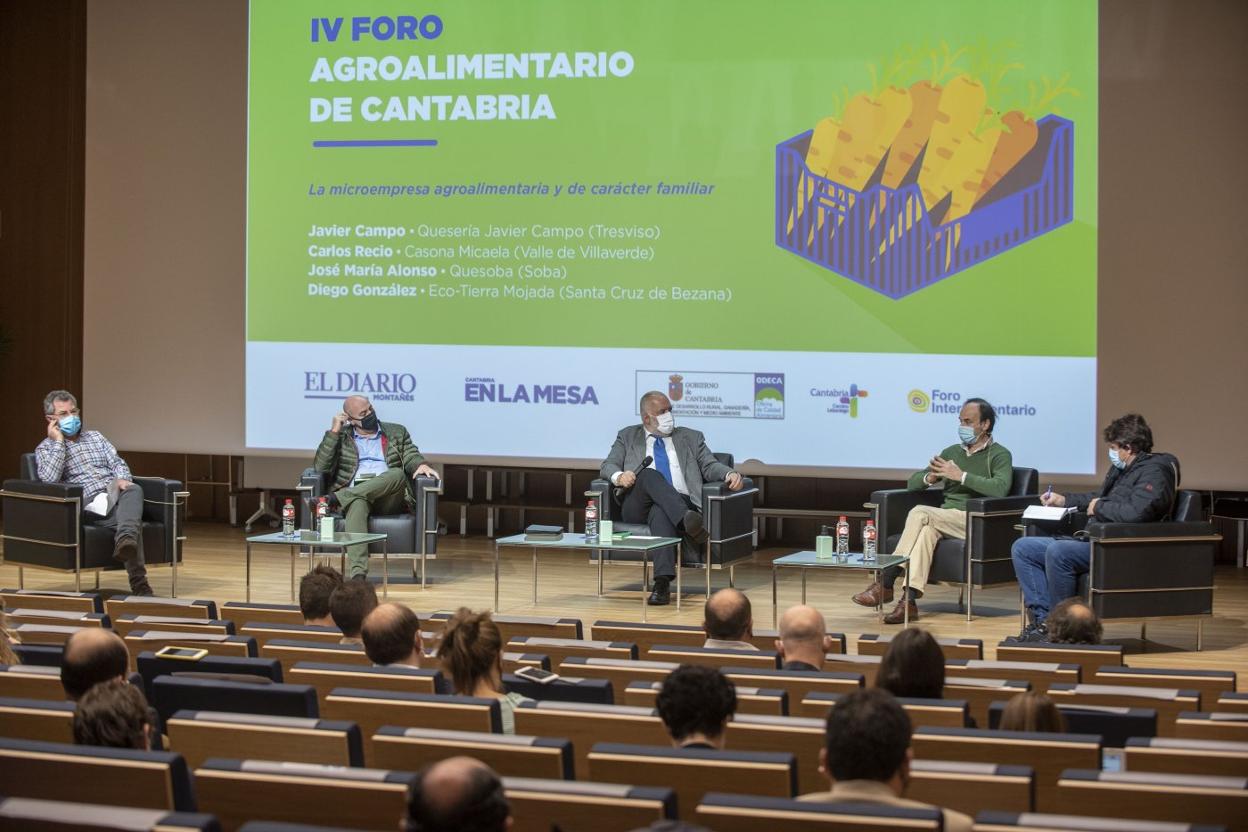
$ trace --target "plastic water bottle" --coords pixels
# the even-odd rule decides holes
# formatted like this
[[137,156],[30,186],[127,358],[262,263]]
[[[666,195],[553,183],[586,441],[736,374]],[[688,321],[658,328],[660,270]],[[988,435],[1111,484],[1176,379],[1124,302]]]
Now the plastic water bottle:
[[598,515],[597,494],[589,491],[585,514],[585,542],[588,544],[595,544],[599,542],[598,525]]
[[849,524],[846,516],[842,515],[838,519],[836,526],[836,552],[839,558],[843,560],[848,555],[849,547],[849,535],[850,533]]
[[877,558],[877,532],[873,520],[868,520],[864,523],[863,532],[863,558],[864,562],[874,562]]
[[282,522],[283,536],[290,538],[295,537],[295,509],[292,499],[286,499],[282,509]]
[[327,497],[321,496],[318,500],[316,510],[317,519],[319,524],[320,520],[328,515],[329,511],[329,507]]

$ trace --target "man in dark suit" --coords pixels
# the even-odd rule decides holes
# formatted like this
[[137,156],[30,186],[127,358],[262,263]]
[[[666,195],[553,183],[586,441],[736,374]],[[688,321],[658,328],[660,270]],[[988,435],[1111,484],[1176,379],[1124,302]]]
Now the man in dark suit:
[[[620,519],[626,523],[647,524],[654,535],[665,537],[686,536],[693,545],[686,547],[693,559],[697,559],[701,543],[705,540],[701,512],[703,483],[724,481],[730,490],[737,491],[743,486],[742,476],[716,459],[699,431],[675,426],[670,399],[660,391],[649,391],[640,400],[641,424],[621,429],[600,469],[600,476],[610,480],[621,503]],[[675,551],[664,549],[654,555],[654,589],[647,603],[664,606],[670,602],[669,584],[675,576]],[[653,458],[650,466],[635,474],[636,469],[646,457]]]
[[[394,514],[415,508],[409,481],[421,476],[437,477],[436,472],[427,464],[405,427],[396,423],[380,422],[369,399],[354,394],[345,399],[342,411],[335,415],[316,452],[314,466],[319,473],[332,475],[331,490],[327,496],[331,509],[342,509],[347,533],[367,533],[369,514]],[[350,579],[366,579],[369,563],[366,544],[358,544],[347,547]]]

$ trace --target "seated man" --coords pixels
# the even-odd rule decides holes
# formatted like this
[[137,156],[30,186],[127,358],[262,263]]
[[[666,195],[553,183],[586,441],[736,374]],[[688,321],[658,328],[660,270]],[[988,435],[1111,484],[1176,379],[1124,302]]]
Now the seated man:
[[[743,484],[742,476],[716,460],[700,431],[676,427],[669,398],[658,390],[644,393],[640,401],[641,424],[622,428],[600,470],[600,476],[609,479],[618,494],[622,492],[620,518],[624,523],[647,524],[654,535],[662,537],[686,536],[685,553],[689,561],[701,562],[700,545],[706,540],[701,513],[703,483],[724,481],[730,490],[739,491]],[[654,589],[647,603],[654,605],[670,604],[669,584],[675,576],[675,551],[664,549],[654,553]],[[636,471],[647,456],[652,459],[650,467]]]
[[48,436],[35,449],[37,476],[41,482],[81,485],[83,511],[96,525],[115,529],[113,559],[125,565],[132,593],[136,595],[153,595],[146,573],[143,556],[141,526],[144,497],[141,488],[134,483],[130,470],[111,443],[99,431],[83,430],[76,398],[66,390],[53,390],[45,398],[43,404]]
[[1103,634],[1103,626],[1097,615],[1088,604],[1077,596],[1063,600],[1054,607],[1046,622],[1048,641],[1055,643],[1084,644],[1100,645]]
[[[911,722],[904,709],[889,692],[876,688],[866,688],[847,695],[830,711],[826,725],[826,745],[820,752],[820,770],[830,779],[830,791],[803,795],[797,799],[804,801],[873,803],[896,807],[935,808],[921,802],[902,798],[910,777],[911,749]],[[970,832],[972,825],[971,817],[943,808],[943,829],[947,832]]]
[[804,605],[790,607],[781,617],[779,623],[779,638],[774,642],[783,662],[782,669],[789,671],[817,672],[822,670],[826,654],[832,651],[834,644],[832,637],[827,634],[825,620],[821,613],[813,607]]
[[361,629],[361,635],[366,655],[376,666],[394,666],[420,668],[423,656],[423,647],[418,618],[408,607],[394,603],[386,603],[377,607],[365,617]]
[[[421,476],[437,477],[436,472],[428,466],[405,428],[397,423],[380,422],[374,409],[366,397],[354,395],[345,399],[342,412],[335,415],[316,452],[313,466],[319,473],[332,475],[331,492],[327,495],[331,510],[342,509],[347,533],[367,533],[370,514],[388,515],[416,509],[408,480]],[[369,562],[366,544],[347,547],[350,579],[363,579],[367,577]]]
[[[905,619],[905,604],[909,603],[909,620],[918,619],[917,599],[923,596],[935,550],[942,537],[966,539],[966,503],[974,497],[1001,497],[1008,493],[1013,481],[1012,454],[993,439],[996,415],[992,405],[980,398],[969,398],[960,410],[958,432],[960,443],[947,448],[930,461],[926,470],[917,472],[910,477],[906,488],[915,491],[940,484],[944,492],[941,507],[918,505],[910,511],[894,553],[908,556],[910,598],[902,598],[893,611],[882,619],[889,624],[901,624]],[[856,604],[873,607],[890,602],[893,598],[893,587],[902,567],[893,567],[882,571],[879,581],[852,598]]]
[[[1168,453],[1152,453],[1153,439],[1151,430],[1142,416],[1131,413],[1116,419],[1103,430],[1111,466],[1099,491],[1064,495],[1048,491],[1040,498],[1043,505],[1068,506],[1087,514],[1087,522],[1152,522],[1167,519],[1172,509],[1178,483],[1178,460]],[[1066,533],[1049,536],[1023,536],[1013,543],[1011,553],[1030,619],[1018,637],[1022,641],[1047,641],[1046,623],[1050,610],[1060,602],[1076,594],[1079,576],[1089,570],[1091,544]]]
[[74,744],[128,749],[149,750],[153,745],[154,729],[149,716],[151,712],[141,689],[122,680],[112,680],[95,685],[79,699],[73,717],[72,729]]
[[128,670],[129,656],[123,640],[112,630],[101,628],[83,628],[72,634],[66,642],[62,654],[60,670],[61,683],[68,698],[77,701],[89,690],[100,683],[117,680],[125,681]]
[[299,587],[299,605],[304,624],[309,625],[332,626],[334,623],[330,616],[330,598],[334,591],[343,584],[342,576],[337,570],[325,565],[318,565],[301,579]]
[[489,766],[471,757],[459,756],[438,761],[420,772],[410,794],[405,829],[423,832],[503,832],[511,827],[510,807],[500,778]]
[[752,643],[745,640],[752,635],[752,608],[748,597],[738,590],[731,588],[726,588],[714,592],[705,604],[703,629],[707,636],[704,647],[726,649],[755,650],[759,649]]
[[364,581],[350,581],[334,590],[329,600],[329,605],[333,623],[342,631],[341,644],[362,644],[360,632],[363,621],[379,604],[375,589],[371,583]]
[[657,697],[657,710],[676,748],[724,749],[726,725],[736,711],[737,701],[734,684],[716,668],[692,665],[681,665],[666,676]]

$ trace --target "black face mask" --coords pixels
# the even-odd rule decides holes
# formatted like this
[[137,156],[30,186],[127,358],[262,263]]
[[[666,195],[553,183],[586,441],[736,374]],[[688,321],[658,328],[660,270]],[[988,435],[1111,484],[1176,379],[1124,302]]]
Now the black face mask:
[[376,431],[379,426],[379,420],[374,410],[368,414],[359,421],[359,425],[362,430],[370,433]]

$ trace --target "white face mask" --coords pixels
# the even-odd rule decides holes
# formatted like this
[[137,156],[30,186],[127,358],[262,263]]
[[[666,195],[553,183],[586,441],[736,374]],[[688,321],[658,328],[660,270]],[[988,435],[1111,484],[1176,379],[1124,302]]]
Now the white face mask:
[[670,411],[658,415],[655,420],[656,422],[656,429],[659,434],[663,436],[670,436],[674,430],[675,424],[674,417]]

